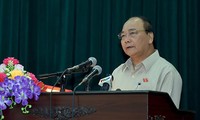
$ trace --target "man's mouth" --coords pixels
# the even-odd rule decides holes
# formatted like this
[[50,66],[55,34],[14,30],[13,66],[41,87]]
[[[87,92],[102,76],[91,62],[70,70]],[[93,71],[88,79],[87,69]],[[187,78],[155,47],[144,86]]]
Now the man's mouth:
[[128,48],[133,48],[135,46],[128,46],[125,48],[130,49]]

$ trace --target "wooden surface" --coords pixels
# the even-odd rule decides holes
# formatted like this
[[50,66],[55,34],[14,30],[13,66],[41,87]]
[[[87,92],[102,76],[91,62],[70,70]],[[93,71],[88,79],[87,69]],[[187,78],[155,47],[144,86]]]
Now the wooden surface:
[[[73,118],[76,120],[190,120],[194,119],[194,112],[183,111],[177,110],[175,106],[171,100],[168,94],[164,93],[148,91],[125,91],[127,92],[119,91],[113,92],[77,92],[73,99],[72,93],[53,93],[50,97],[50,93],[42,93],[38,101],[31,101],[32,106],[31,113],[26,115],[22,114],[20,110],[21,106],[17,105],[11,110],[7,110],[3,111],[5,116],[5,120],[50,120],[50,116],[49,112],[50,108],[53,111],[51,117],[56,120],[63,120],[72,119],[72,115],[71,112],[69,117],[61,118],[54,115],[59,115],[59,113],[62,109],[69,108],[69,111],[73,109],[73,108],[78,110],[78,112],[74,112]],[[55,109],[60,109],[58,110],[55,113]],[[74,99],[74,105],[72,104]],[[38,110],[40,112],[34,112]]]

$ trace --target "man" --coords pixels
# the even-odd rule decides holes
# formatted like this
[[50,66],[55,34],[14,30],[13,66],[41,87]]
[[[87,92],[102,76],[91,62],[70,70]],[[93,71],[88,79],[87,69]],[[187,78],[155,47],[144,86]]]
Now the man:
[[154,35],[151,24],[145,18],[141,17],[131,17],[123,26],[122,32],[118,36],[121,40],[121,44],[124,52],[130,57],[126,62],[122,64],[114,70],[112,74],[114,78],[111,89],[114,90],[120,89],[121,90],[147,90],[167,92],[171,97],[173,101],[177,108],[179,108],[180,99],[181,95],[182,87],[182,80],[180,75],[174,66],[170,63],[160,56],[158,50],[155,49],[153,44],[154,40]]

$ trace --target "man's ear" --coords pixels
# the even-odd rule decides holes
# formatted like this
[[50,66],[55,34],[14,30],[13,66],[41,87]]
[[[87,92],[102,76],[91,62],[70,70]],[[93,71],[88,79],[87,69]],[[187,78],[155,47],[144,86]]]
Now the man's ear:
[[154,37],[154,36],[153,32],[148,32],[148,35],[150,39],[149,38],[149,43],[153,43]]

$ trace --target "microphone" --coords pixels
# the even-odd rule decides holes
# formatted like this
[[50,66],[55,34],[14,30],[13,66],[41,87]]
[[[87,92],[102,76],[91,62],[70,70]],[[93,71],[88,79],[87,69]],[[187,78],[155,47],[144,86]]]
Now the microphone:
[[94,67],[95,66],[97,62],[96,58],[92,57],[88,58],[88,60],[79,64],[80,65],[76,65],[69,69],[73,71],[74,70],[82,69],[83,68]]
[[89,67],[91,67],[95,66],[97,62],[96,58],[92,57],[90,57],[87,61],[83,62],[78,65],[76,65],[70,68],[67,68],[64,72],[63,74],[63,72],[59,72],[46,74],[39,75],[39,78],[42,79],[47,79],[47,78],[60,76],[62,74],[64,75],[69,74],[69,75],[73,73],[82,73],[87,72]]
[[85,76],[81,82],[81,83],[78,84],[79,87],[82,83],[83,83],[93,78],[94,76],[99,75],[101,74],[102,70],[102,68],[98,65],[97,65],[93,67],[91,72],[87,75]]
[[112,86],[113,76],[111,75],[108,76],[101,79],[100,80],[98,84],[100,87],[101,85],[101,90],[105,90],[106,91],[110,90]]

